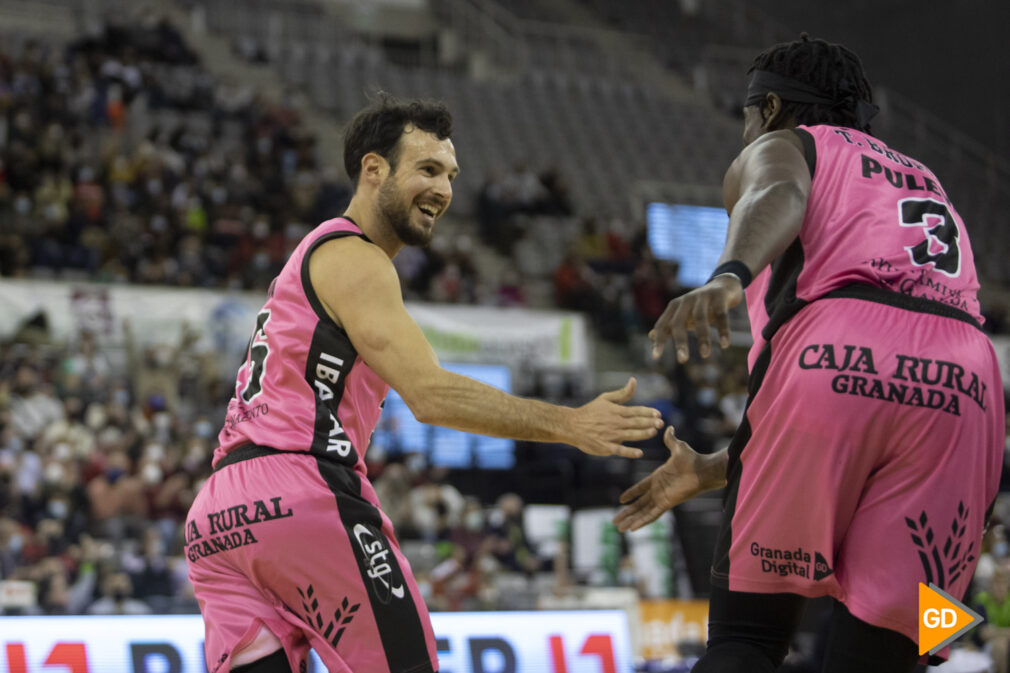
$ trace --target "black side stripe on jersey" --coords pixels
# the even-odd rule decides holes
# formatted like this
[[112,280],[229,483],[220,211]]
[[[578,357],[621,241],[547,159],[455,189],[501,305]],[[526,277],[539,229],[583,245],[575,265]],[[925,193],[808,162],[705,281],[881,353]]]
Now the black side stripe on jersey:
[[805,258],[801,240],[797,237],[781,256],[772,262],[771,269],[771,278],[764,299],[769,321],[762,331],[763,338],[768,342],[783,324],[800,311],[808,302],[796,297],[798,279],[803,269]]
[[382,522],[380,513],[372,504],[360,497],[360,478],[354,471],[319,457],[317,463],[320,474],[335,496],[341,521],[346,531],[357,563],[364,589],[367,594],[390,673],[433,673],[433,667],[428,652],[424,628],[402,569],[392,551],[392,542],[381,531]]
[[310,305],[321,321],[333,323],[332,319],[326,311],[318,297],[312,285],[309,270],[309,261],[313,252],[321,245],[330,240],[351,236],[357,236],[367,241],[367,237],[362,234],[352,231],[338,231],[325,234],[316,239],[306,251],[301,263],[300,275],[303,291]]
[[809,171],[811,179],[814,179],[817,157],[816,143],[811,133],[803,129],[796,128],[794,131],[801,141],[804,149],[804,155]]
[[748,395],[742,422],[734,435],[728,448],[727,477],[727,486],[724,495],[724,511],[713,555],[711,577],[714,584],[727,589],[730,570],[730,550],[733,539],[732,522],[736,508],[743,467],[740,458],[752,436],[752,430],[747,415],[751,403],[758,393],[771,361],[771,342],[765,344],[755,363],[750,377]]
[[323,455],[342,464],[352,466],[357,462],[358,454],[343,427],[338,412],[347,381],[357,357],[357,353],[345,332],[330,320],[320,320],[316,325],[309,347],[306,362],[305,379],[314,393],[315,407],[313,436],[310,452],[317,455]]

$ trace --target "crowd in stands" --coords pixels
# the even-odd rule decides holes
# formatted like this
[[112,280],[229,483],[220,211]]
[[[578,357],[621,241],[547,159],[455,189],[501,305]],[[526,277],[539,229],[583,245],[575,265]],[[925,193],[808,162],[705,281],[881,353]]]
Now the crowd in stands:
[[[59,278],[102,282],[264,290],[300,238],[315,224],[340,213],[350,194],[349,185],[335,168],[320,164],[314,137],[306,130],[292,101],[266,101],[250,86],[212,77],[169,24],[150,13],[136,21],[106,24],[104,32],[64,46],[29,40],[0,48],[0,276]],[[498,179],[491,175],[477,198],[476,236],[439,237],[430,248],[404,251],[396,260],[408,298],[454,303],[478,303],[511,306],[528,304],[525,276],[513,268],[491,278],[474,261],[473,246],[479,241],[508,257],[523,233],[518,216],[574,217],[565,179],[553,167],[537,171],[521,163]],[[675,271],[651,260],[639,234],[590,219],[582,225],[587,232],[572,244],[574,260],[557,268],[557,307],[590,311],[601,333],[620,341],[630,326],[643,327],[675,292]],[[635,271],[634,284],[622,273],[614,283],[610,270]]]
[[0,268],[5,276],[50,274],[112,282],[147,283],[203,287],[265,288],[305,229],[305,222],[316,222],[338,210],[347,197],[346,185],[316,163],[312,136],[305,131],[294,108],[285,101],[264,101],[249,86],[214,79],[188,50],[173,27],[152,15],[137,23],[107,24],[102,34],[81,39],[64,47],[27,40],[18,51],[0,50],[0,118],[5,124],[0,140],[0,214],[4,234],[0,243]]
[[[294,94],[276,102],[263,99],[250,84],[214,78],[168,22],[149,11],[137,19],[111,18],[102,31],[64,46],[29,40],[0,47],[0,275],[10,277],[54,277],[105,282],[265,290],[298,240],[315,224],[340,213],[350,194],[349,185],[334,167],[321,164],[315,138],[301,123]],[[454,303],[477,303],[510,306],[530,303],[529,281],[516,247],[533,227],[574,227],[573,236],[556,239],[557,260],[551,258],[554,306],[588,313],[600,337],[619,343],[650,328],[668,301],[685,290],[677,283],[677,265],[652,257],[642,224],[619,219],[576,218],[565,178],[553,167],[534,167],[522,162],[489,177],[475,198],[474,236],[439,237],[430,248],[405,251],[396,259],[408,298]],[[477,264],[473,248],[481,243],[513,262],[493,278]],[[1003,328],[1005,310],[994,315],[993,326]]]
[[[123,345],[100,344],[85,330],[70,344],[52,342],[43,321],[37,321],[0,348],[0,580],[25,580],[37,586],[37,606],[26,611],[35,614],[132,614],[196,611],[196,606],[185,574],[183,521],[196,493],[211,471],[211,456],[229,390],[218,383],[213,355],[196,351],[193,331],[184,327],[176,346],[138,348],[128,324],[123,327]],[[551,569],[552,558],[542,558],[525,537],[522,524],[523,500],[514,492],[488,503],[453,486],[445,469],[429,467],[411,455],[390,460],[379,451],[369,466],[379,495],[405,544],[416,542],[413,553],[425,596],[440,610],[499,606],[495,578],[498,573],[534,574]]]

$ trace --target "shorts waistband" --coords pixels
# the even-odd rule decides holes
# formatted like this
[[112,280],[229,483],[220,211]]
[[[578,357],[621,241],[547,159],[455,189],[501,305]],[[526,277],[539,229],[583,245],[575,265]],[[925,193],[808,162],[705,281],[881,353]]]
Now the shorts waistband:
[[825,294],[820,298],[852,298],[876,302],[915,312],[926,313],[951,318],[965,322],[981,330],[982,326],[968,313],[952,306],[937,301],[904,294],[871,285],[858,283],[844,286]]
[[299,451],[281,450],[265,446],[250,443],[240,446],[227,454],[220,460],[214,470],[216,472],[230,465],[247,460],[268,456],[281,454],[314,455],[306,451]]

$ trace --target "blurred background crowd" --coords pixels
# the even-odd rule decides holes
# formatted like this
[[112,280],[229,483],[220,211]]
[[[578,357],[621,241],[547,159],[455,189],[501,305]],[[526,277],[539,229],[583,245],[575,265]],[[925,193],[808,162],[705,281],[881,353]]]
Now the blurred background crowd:
[[[11,279],[162,286],[264,292],[297,242],[317,223],[341,213],[351,193],[332,135],[363,100],[363,83],[402,95],[442,95],[459,111],[458,149],[463,173],[451,212],[430,248],[404,250],[395,260],[407,299],[426,302],[569,310],[584,314],[609,368],[640,376],[639,401],[657,406],[682,438],[704,453],[723,448],[742,417],[746,394],[746,321],[735,326],[744,337],[715,363],[696,360],[684,367],[646,360],[644,336],[670,300],[684,292],[676,264],[653,255],[642,215],[613,193],[635,158],[606,158],[603,167],[588,167],[586,139],[610,150],[608,130],[645,147],[670,133],[701,133],[665,128],[662,107],[704,110],[716,132],[693,156],[707,159],[675,170],[700,172],[715,189],[738,142],[737,102],[716,86],[718,70],[705,71],[705,102],[652,99],[647,86],[621,82],[621,72],[587,75],[556,60],[509,83],[518,93],[489,88],[489,78],[441,53],[441,68],[427,67],[432,44],[358,37],[341,29],[348,48],[333,53],[287,38],[294,25],[331,24],[312,2],[287,3],[279,24],[266,3],[249,4],[248,15],[224,31],[231,58],[283,80],[268,96],[257,82],[210,68],[184,30],[215,28],[234,6],[219,1],[171,3],[172,11],[119,11],[86,17],[84,29],[67,38],[10,31],[0,42],[0,277]],[[126,319],[111,341],[81,327],[68,339],[56,339],[44,313],[12,328],[0,348],[0,579],[31,581],[38,592],[33,614],[135,614],[197,611],[185,573],[181,524],[194,496],[210,472],[210,460],[237,366],[200,340],[202,326],[183,324],[159,345],[139,340]],[[640,597],[704,596],[715,500],[674,515],[664,582],[657,585],[636,561],[632,542],[611,530],[595,568],[573,562],[573,511],[615,506],[618,493],[664,458],[662,445],[653,441],[642,464],[600,463],[561,447],[516,446],[517,468],[506,475],[434,467],[415,454],[394,455],[374,446],[368,469],[434,610],[516,608],[560,604],[580,586],[621,587]],[[590,119],[596,104],[656,111],[613,130],[601,116],[589,138],[565,137],[575,164],[527,146],[479,120],[499,95],[573,106],[566,114]],[[1010,503],[1001,499],[982,551],[974,591],[992,626],[980,633],[1008,661],[1010,550],[1005,529]],[[987,331],[1000,336],[1008,329],[1001,253],[984,243],[978,265],[995,289],[983,296]],[[514,392],[572,404],[587,400],[595,391],[578,377],[551,382],[533,375]],[[527,21],[529,48],[536,62],[534,23],[548,21],[535,2],[518,2],[507,21]],[[317,81],[317,71],[353,72],[344,98]],[[671,19],[709,26],[694,2],[680,2]],[[661,59],[670,74],[699,73],[676,49]],[[547,528],[531,524],[537,506],[565,508]],[[534,103],[507,121],[514,129],[540,120]],[[1006,194],[985,192],[970,208],[983,214]],[[484,99],[453,101],[467,77]],[[644,177],[659,171],[663,148],[649,154]],[[607,16],[606,3],[582,2],[583,9]],[[317,124],[319,108],[331,114],[329,134]],[[447,19],[446,2],[432,2],[432,17]]]

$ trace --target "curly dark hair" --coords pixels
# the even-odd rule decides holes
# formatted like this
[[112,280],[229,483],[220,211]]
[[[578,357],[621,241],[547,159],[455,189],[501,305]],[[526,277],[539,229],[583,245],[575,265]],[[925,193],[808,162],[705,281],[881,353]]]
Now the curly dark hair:
[[344,133],[344,167],[351,181],[356,187],[361,171],[361,160],[367,153],[374,152],[384,157],[395,172],[400,150],[399,141],[407,125],[435,135],[440,141],[452,135],[452,117],[445,102],[419,99],[401,100],[385,93],[379,93],[376,100],[353,118]]
[[820,39],[812,39],[804,32],[799,40],[775,45],[757,56],[748,72],[763,70],[794,79],[817,88],[837,102],[833,105],[814,103],[801,103],[783,100],[783,111],[793,115],[799,124],[814,124],[825,123],[855,128],[867,132],[871,131],[868,124],[860,127],[856,113],[857,103],[861,100],[872,103],[872,89],[858,56],[845,46]]

